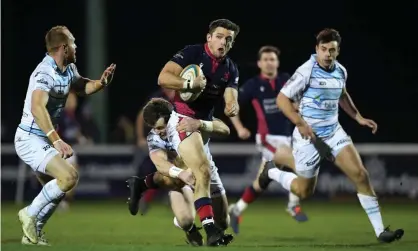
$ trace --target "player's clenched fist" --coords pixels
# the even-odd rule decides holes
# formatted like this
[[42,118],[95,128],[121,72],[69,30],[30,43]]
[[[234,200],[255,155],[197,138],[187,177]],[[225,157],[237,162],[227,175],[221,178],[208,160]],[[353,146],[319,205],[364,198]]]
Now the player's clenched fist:
[[60,153],[62,158],[66,159],[72,156],[73,155],[73,151],[72,147],[63,141],[62,140],[58,140],[53,143],[54,148]]

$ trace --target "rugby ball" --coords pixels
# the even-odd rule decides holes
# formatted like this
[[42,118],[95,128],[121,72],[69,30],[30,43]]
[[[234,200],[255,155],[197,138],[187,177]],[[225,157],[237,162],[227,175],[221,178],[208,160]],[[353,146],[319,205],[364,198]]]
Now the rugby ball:
[[[203,73],[201,69],[198,65],[192,64],[185,67],[180,74],[180,77],[193,81],[196,78]],[[186,102],[190,102],[196,100],[199,96],[201,92],[196,92],[196,93],[185,90],[181,90],[183,91],[179,91],[179,95],[182,100]]]

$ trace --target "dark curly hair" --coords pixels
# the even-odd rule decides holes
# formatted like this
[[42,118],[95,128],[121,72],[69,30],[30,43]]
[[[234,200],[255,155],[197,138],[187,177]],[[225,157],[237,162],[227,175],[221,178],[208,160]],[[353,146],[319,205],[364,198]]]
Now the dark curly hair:
[[215,28],[221,27],[225,29],[234,31],[235,35],[234,34],[234,38],[236,38],[240,31],[240,27],[238,25],[231,21],[227,19],[219,19],[212,21],[209,26],[209,34],[213,34],[213,32],[217,29]]
[[171,103],[164,99],[160,98],[153,98],[147,103],[143,109],[143,115],[144,121],[148,126],[153,127],[154,127],[156,123],[161,117],[164,118],[165,122],[167,122],[173,109],[173,107]]
[[326,28],[319,32],[319,33],[316,38],[316,45],[318,45],[322,43],[328,43],[334,41],[335,41],[339,44],[337,45],[340,46],[342,38],[337,30],[329,28]]

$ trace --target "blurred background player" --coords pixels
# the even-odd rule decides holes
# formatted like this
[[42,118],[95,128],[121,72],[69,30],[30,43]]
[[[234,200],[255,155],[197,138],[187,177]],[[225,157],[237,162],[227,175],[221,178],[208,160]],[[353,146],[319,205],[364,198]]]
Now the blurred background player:
[[14,143],[16,151],[20,159],[32,168],[37,174],[38,178],[43,179],[43,188],[30,205],[20,210],[18,215],[23,231],[22,244],[30,244],[49,245],[42,233],[42,229],[66,193],[76,186],[78,179],[78,172],[66,159],[73,155],[72,148],[62,140],[55,130],[64,108],[67,97],[71,88],[82,95],[90,95],[102,89],[111,82],[115,68],[113,64],[105,70],[100,80],[91,80],[80,76],[75,65],[76,57],[76,48],[75,39],[66,26],[57,26],[50,29],[46,35],[45,40],[48,53],[38,65],[31,75],[24,105],[22,119],[16,131]]
[[[75,93],[71,91],[68,95],[64,111],[60,119],[58,130],[59,134],[64,141],[71,145],[79,145],[92,144],[93,140],[84,136],[81,129],[81,125],[76,115],[76,111],[78,106],[78,102],[77,97]],[[59,205],[59,209],[64,210],[69,210],[69,203],[73,200],[76,188],[71,190],[72,191],[67,192],[64,198]],[[76,154],[73,151],[73,155],[66,160],[78,171],[79,167]]]
[[[390,242],[400,239],[405,232],[401,229],[393,231],[384,227],[377,197],[370,181],[368,173],[364,166],[358,153],[351,140],[339,123],[338,116],[339,104],[347,114],[361,125],[371,128],[373,135],[377,130],[377,125],[374,121],[364,118],[357,109],[346,89],[347,71],[336,59],[340,52],[341,37],[337,30],[331,29],[324,29],[318,34],[316,44],[316,54],[311,55],[310,59],[297,69],[294,74],[280,92],[277,99],[278,106],[283,112],[296,126],[293,135],[293,145],[294,165],[289,164],[298,175],[275,168],[274,163],[268,161],[259,179],[259,183],[268,182],[273,179],[277,181],[288,191],[292,191],[302,198],[307,198],[313,194],[318,176],[320,160],[324,157],[332,161],[354,183],[361,206],[365,210],[374,229],[376,236],[380,242]],[[300,103],[299,113],[292,104],[292,100]]]
[[[135,157],[134,165],[138,167],[137,172],[137,176],[141,177],[152,172],[155,168],[154,164],[151,160],[148,151],[147,136],[151,129],[151,128],[144,123],[143,116],[143,109],[144,105],[139,112],[137,116],[136,122],[136,126],[137,146],[138,150]],[[145,215],[149,208],[150,203],[158,192],[158,189],[148,189],[141,198],[139,202],[139,210],[140,214]],[[159,88],[159,90],[153,93],[148,99],[149,101],[153,98],[162,98],[171,102],[173,101],[175,95],[175,91],[170,89],[163,88]]]
[[[230,206],[231,225],[236,233],[238,233],[239,217],[247,207],[251,203],[268,187],[269,183],[259,184],[258,179],[266,161],[273,160],[279,165],[282,163],[283,159],[293,159],[291,147],[291,139],[292,127],[291,123],[281,111],[277,108],[276,101],[277,96],[283,86],[290,77],[288,73],[279,71],[280,61],[279,62],[280,53],[279,49],[273,46],[264,46],[259,49],[257,65],[261,74],[250,79],[240,88],[239,97],[240,104],[251,101],[257,116],[258,124],[258,131],[256,137],[257,147],[262,155],[262,159],[258,174],[251,186],[247,187],[241,198],[237,203]],[[299,198],[289,191],[289,201],[286,210],[294,219],[300,222],[306,221],[307,217],[301,210]],[[242,123],[239,116],[231,117],[231,120],[240,138],[244,140],[250,137],[251,133]]]
[[[199,91],[201,93],[197,99],[191,102],[185,102],[177,94],[174,101],[175,111],[171,114],[167,129],[168,138],[185,163],[187,167],[191,168],[196,179],[195,190],[195,207],[207,235],[207,246],[217,246],[222,240],[222,231],[214,225],[212,203],[210,197],[210,162],[205,151],[205,146],[208,142],[209,136],[196,132],[189,133],[183,132],[179,133],[176,129],[177,124],[185,117],[189,117],[212,122],[215,105],[225,100],[225,107],[224,112],[227,117],[237,116],[239,108],[237,100],[238,96],[237,90],[239,77],[238,70],[235,64],[227,55],[232,46],[239,32],[239,26],[227,19],[219,19],[210,23],[205,44],[187,46],[176,54],[164,67],[160,73],[158,80],[161,87],[177,90]],[[181,78],[180,74],[183,68],[191,64],[199,65],[203,73],[193,81]],[[213,124],[209,122],[204,125],[213,130]]]
[[[174,149],[172,144],[167,139],[167,122],[173,110],[173,106],[166,100],[159,98],[154,98],[144,107],[143,111],[144,122],[152,128],[148,135],[147,140],[150,158],[158,171],[167,177],[178,178],[190,186],[194,186],[195,178],[188,173],[190,169],[184,170],[186,167],[183,162]],[[178,192],[174,191],[170,193],[170,198],[172,209],[176,216],[174,220],[175,225],[185,230],[188,241],[193,245],[198,245],[203,241],[195,240],[202,236],[196,232],[197,230],[194,225],[195,213],[192,201],[193,193],[189,186]],[[206,145],[205,151],[211,163],[211,179],[210,190],[213,201],[215,224],[224,231],[228,228],[229,218],[227,211],[228,206],[224,188],[217,171],[218,170],[210,154],[209,149]],[[188,118],[184,118],[178,125],[176,129],[180,132],[191,132],[199,130],[216,135],[225,136],[229,135],[230,130],[226,124],[217,119],[213,119],[213,130],[208,130],[204,125],[209,122]],[[154,178],[150,179],[152,173],[144,178],[132,177],[128,180],[128,185],[130,189],[129,208],[131,214],[135,215],[137,210],[136,202],[141,194],[146,190],[153,187],[158,187],[152,182]],[[225,239],[219,244],[226,245],[232,240],[232,236],[223,234]]]

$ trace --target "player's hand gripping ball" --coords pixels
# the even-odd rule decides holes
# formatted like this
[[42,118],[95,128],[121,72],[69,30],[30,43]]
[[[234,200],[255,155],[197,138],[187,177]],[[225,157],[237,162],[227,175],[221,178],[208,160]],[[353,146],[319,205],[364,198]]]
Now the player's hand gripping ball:
[[188,88],[183,90],[179,91],[180,97],[183,101],[190,102],[196,100],[204,89],[206,85],[206,78],[205,78],[201,69],[198,65],[197,65],[192,64],[185,67],[180,74],[180,78],[181,77],[188,80],[189,81]]

